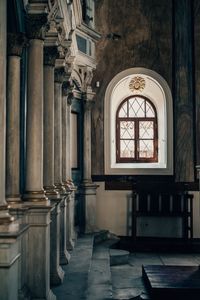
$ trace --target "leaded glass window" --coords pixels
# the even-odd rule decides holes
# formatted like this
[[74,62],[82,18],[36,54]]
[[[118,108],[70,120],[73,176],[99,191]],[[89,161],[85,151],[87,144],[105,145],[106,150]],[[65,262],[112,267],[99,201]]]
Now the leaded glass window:
[[157,118],[156,111],[155,107],[151,101],[145,97],[139,95],[135,95],[124,100],[119,106],[117,111],[116,120],[116,154],[117,162],[127,163],[132,162],[154,162],[158,161],[158,141]]

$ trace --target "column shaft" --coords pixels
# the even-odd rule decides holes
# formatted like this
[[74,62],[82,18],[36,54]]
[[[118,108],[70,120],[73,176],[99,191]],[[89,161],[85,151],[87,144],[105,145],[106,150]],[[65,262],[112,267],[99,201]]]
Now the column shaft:
[[55,115],[54,124],[54,149],[55,153],[54,164],[54,179],[55,185],[57,188],[61,193],[65,193],[65,189],[62,180],[62,83],[57,81],[55,81],[55,94],[54,111]]
[[0,147],[0,206],[6,206],[7,204],[5,200],[5,142],[6,118],[5,120],[6,114],[6,60],[6,29],[7,31],[6,24],[6,14],[7,16],[6,8],[7,2],[6,0],[2,0],[1,2],[0,0],[0,79],[1,77],[0,84],[0,142],[1,140]]
[[86,103],[85,105],[84,116],[84,161],[83,166],[84,180],[85,184],[87,182],[91,182],[91,108],[87,106],[90,106],[91,105]]
[[7,152],[6,159],[6,191],[7,201],[17,202],[21,200],[20,193],[20,56],[8,56],[8,82],[7,105],[7,128],[6,137],[7,135],[6,148]]
[[31,39],[29,48],[28,71],[28,80],[27,115],[27,144],[26,175],[26,193],[25,198],[35,200],[40,199],[47,200],[44,194],[43,185],[43,46],[44,42],[39,39]]
[[44,68],[44,171],[44,187],[46,191],[47,196],[55,198],[59,194],[55,191],[54,180],[54,67],[49,65],[45,65]]

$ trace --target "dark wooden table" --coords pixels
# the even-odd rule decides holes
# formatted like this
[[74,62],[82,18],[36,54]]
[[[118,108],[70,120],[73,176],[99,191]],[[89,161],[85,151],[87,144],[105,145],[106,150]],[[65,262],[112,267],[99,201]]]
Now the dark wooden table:
[[142,273],[152,300],[196,300],[200,300],[200,271],[199,266],[176,266],[154,265],[143,265],[142,268]]

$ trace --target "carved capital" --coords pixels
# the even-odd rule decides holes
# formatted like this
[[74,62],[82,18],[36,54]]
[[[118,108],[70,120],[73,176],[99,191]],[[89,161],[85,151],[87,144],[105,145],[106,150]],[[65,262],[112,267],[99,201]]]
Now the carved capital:
[[47,14],[33,14],[31,15],[27,15],[26,23],[26,27],[27,33],[29,39],[40,39],[44,40],[46,31],[47,31]]
[[27,44],[27,40],[25,36],[25,34],[21,33],[8,33],[8,55],[13,56],[20,56],[22,55],[23,47],[25,47]]
[[72,104],[73,96],[73,85],[71,81],[65,81],[62,86],[62,90],[63,96],[66,96],[67,98],[67,104],[70,105]]
[[44,65],[55,66],[55,62],[58,54],[57,49],[57,47],[53,47],[49,46],[51,47],[44,47]]
[[55,78],[55,82],[59,83],[63,83],[64,80],[66,76],[65,68],[63,67],[59,68],[55,68],[55,72],[54,74]]

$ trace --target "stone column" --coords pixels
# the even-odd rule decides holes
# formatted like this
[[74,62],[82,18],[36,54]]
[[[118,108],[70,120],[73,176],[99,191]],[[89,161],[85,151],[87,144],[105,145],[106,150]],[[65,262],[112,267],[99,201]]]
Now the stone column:
[[83,176],[83,182],[82,187],[85,200],[85,232],[88,233],[96,231],[96,190],[98,186],[93,183],[91,177],[91,111],[94,94],[92,92],[90,93],[85,94],[84,109],[84,153]]
[[4,223],[8,223],[13,220],[8,212],[8,207],[7,203],[5,199],[5,156],[6,138],[5,134],[6,134],[6,81],[6,47],[7,41],[6,37],[7,29],[7,1],[3,0],[0,3],[0,79],[1,77],[0,84],[0,142],[0,198],[0,224]]
[[29,225],[28,238],[27,261],[29,270],[28,277],[28,284],[31,294],[31,298],[36,299],[43,299],[48,300],[56,298],[50,289],[50,217],[52,208],[43,188],[43,102],[43,71],[43,58],[45,25],[47,21],[47,15],[29,14],[27,18],[27,33],[30,40],[29,43],[28,69],[27,96],[27,138],[26,173],[26,191],[24,197],[24,199],[28,201],[24,204],[29,207],[28,214],[28,221]]
[[6,141],[6,197],[8,202],[13,202],[18,203],[21,201],[20,188],[20,63],[23,47],[25,43],[25,38],[23,34],[8,34],[8,72],[7,95],[7,118]]
[[55,189],[54,180],[54,70],[55,62],[57,54],[57,47],[45,47],[44,50],[44,168],[43,172],[44,176],[44,188],[49,199],[50,198],[57,198],[59,194]]
[[65,194],[66,192],[65,187],[62,180],[62,86],[65,73],[64,68],[56,68],[55,71],[55,92],[54,111],[55,115],[54,124],[54,150],[55,154],[54,163],[54,182],[57,189],[61,194]]
[[44,32],[44,25],[47,20],[45,15],[43,16],[35,15],[27,18],[27,29],[29,38],[28,65],[27,92],[27,138],[26,161],[26,186],[25,184],[26,191],[24,197],[25,200],[34,201],[47,201],[43,187],[43,64]]
[[72,195],[74,191],[74,186],[71,178],[71,174],[70,145],[70,123],[71,107],[73,95],[72,92],[72,87],[70,82],[68,81],[69,82],[64,82],[63,87],[63,106],[62,110],[63,114],[62,116],[63,124],[63,172],[62,177],[63,175],[63,181],[65,182],[67,189],[69,193],[66,200],[66,246],[68,250],[72,250],[74,247],[73,235],[74,221],[74,217],[73,206],[72,204],[73,200]]

